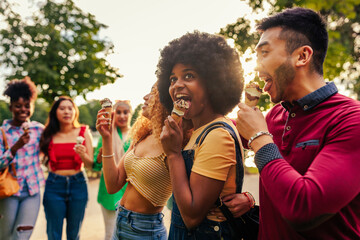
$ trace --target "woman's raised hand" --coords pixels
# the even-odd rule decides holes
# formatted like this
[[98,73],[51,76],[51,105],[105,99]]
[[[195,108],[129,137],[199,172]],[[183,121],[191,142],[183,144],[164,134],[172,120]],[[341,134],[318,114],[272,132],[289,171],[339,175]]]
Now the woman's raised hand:
[[106,112],[106,110],[104,109],[100,109],[98,112],[97,116],[96,127],[97,131],[99,132],[103,139],[111,136],[112,132],[111,125],[112,116],[111,118],[112,113]]
[[181,127],[177,123],[171,116],[167,116],[169,117],[165,120],[163,128],[160,137],[161,142],[165,153],[168,157],[172,154],[181,154],[182,143],[183,139],[183,135]]

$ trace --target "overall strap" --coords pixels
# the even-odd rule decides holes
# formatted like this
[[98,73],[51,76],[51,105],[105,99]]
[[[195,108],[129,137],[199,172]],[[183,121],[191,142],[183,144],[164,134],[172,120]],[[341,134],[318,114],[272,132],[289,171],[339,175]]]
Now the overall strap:
[[244,169],[242,159],[240,143],[239,142],[236,134],[231,126],[225,122],[221,121],[218,121],[211,124],[204,129],[200,134],[196,140],[195,145],[196,146],[200,146],[209,132],[217,128],[222,128],[226,130],[227,130],[234,140],[235,144],[236,154],[236,163],[237,161],[236,168],[236,191],[237,193],[241,193],[242,189],[244,173]]

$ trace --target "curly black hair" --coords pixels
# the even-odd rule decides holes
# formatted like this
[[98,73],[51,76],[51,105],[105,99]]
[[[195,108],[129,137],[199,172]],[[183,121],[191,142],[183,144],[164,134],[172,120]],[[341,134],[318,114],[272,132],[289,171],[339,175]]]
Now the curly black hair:
[[326,23],[320,15],[312,10],[304,8],[295,8],[287,9],[282,12],[270,17],[264,19],[257,24],[257,31],[263,32],[270,28],[281,27],[280,39],[285,40],[286,42],[286,51],[291,54],[295,49],[308,44],[314,50],[312,65],[313,69],[320,74],[323,75],[323,66],[328,46],[328,34],[326,28]]
[[3,94],[6,96],[10,97],[10,102],[12,102],[16,101],[20,98],[24,98],[26,100],[35,101],[37,97],[37,89],[35,84],[31,81],[30,77],[24,77],[26,78],[20,80],[16,79],[11,80],[7,85]]
[[222,36],[196,31],[192,33],[188,33],[179,38],[173,40],[161,51],[156,73],[158,80],[158,87],[161,103],[171,112],[173,106],[173,102],[169,94],[170,76],[173,67],[178,63],[189,65],[194,68],[202,80],[209,98],[212,107],[215,113],[223,114],[224,115],[230,112],[240,100],[241,95],[243,88],[243,71],[237,51],[228,45],[225,39]]

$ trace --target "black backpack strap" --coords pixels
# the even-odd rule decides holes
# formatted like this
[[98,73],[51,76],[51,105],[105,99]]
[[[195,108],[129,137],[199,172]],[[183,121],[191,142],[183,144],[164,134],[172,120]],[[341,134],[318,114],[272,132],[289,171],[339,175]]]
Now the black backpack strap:
[[217,128],[222,128],[228,131],[229,133],[232,137],[235,143],[236,155],[236,163],[237,161],[236,168],[236,192],[239,193],[242,191],[243,180],[244,174],[244,169],[242,159],[241,149],[239,141],[235,132],[231,126],[225,122],[221,121],[217,121],[207,126],[200,134],[196,140],[195,145],[196,146],[200,146],[209,132]]

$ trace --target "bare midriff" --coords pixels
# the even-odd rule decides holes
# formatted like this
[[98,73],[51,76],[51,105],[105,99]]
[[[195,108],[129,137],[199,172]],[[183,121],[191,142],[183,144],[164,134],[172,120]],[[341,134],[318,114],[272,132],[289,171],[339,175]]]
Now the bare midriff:
[[60,169],[62,170],[49,171],[52,172],[58,175],[65,176],[69,176],[74,175],[82,171],[80,168],[80,170],[70,169]]
[[156,207],[152,204],[146,198],[142,196],[130,182],[128,182],[128,184],[126,188],[126,190],[120,202],[121,206],[122,206],[127,209],[138,213],[149,214],[153,214],[161,212],[163,210],[163,206],[160,206]]

